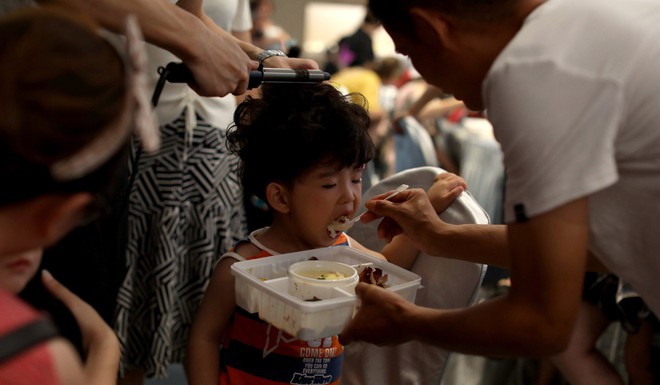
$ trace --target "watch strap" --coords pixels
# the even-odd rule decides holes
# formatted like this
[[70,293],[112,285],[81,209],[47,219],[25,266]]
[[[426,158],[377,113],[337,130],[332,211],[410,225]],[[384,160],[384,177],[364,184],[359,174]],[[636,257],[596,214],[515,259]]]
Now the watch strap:
[[271,57],[276,56],[286,57],[287,55],[283,52],[279,50],[264,50],[257,55],[256,59],[259,63],[260,67],[262,67],[265,60]]

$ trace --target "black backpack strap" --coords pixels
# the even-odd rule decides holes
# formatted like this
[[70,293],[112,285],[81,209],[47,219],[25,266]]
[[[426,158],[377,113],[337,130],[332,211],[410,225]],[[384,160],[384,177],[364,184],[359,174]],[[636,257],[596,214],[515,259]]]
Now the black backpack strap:
[[0,364],[1,364],[24,351],[28,350],[34,346],[59,335],[58,330],[50,320],[43,318],[31,322],[20,327],[4,335],[0,336]]

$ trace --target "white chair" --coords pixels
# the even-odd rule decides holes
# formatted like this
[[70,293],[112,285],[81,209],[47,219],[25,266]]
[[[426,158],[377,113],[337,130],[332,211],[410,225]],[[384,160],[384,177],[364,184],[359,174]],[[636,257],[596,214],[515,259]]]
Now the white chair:
[[429,166],[437,167],[439,164],[433,140],[428,132],[414,117],[409,116],[402,119],[399,123],[403,131],[402,133],[393,135],[396,157],[396,164],[395,169],[397,173],[409,169],[418,167]]
[[[342,385],[439,385],[450,352],[443,349],[413,341],[394,347],[381,347],[364,343],[353,343],[346,346],[342,381]],[[475,298],[484,275],[486,266],[479,264],[428,255],[421,253],[418,257],[411,270],[422,277],[423,288],[418,291],[415,303],[421,306],[435,308],[459,308],[469,306]],[[372,197],[395,188],[403,183],[426,190],[431,186],[436,175],[445,171],[436,167],[419,167],[398,173],[382,180],[371,188],[364,194],[362,204]],[[448,223],[457,224],[477,223],[488,224],[490,219],[487,214],[468,192],[464,192],[455,201],[440,217]],[[367,247],[379,251],[385,243],[376,237],[377,220],[369,224],[359,222],[348,231],[349,235]]]

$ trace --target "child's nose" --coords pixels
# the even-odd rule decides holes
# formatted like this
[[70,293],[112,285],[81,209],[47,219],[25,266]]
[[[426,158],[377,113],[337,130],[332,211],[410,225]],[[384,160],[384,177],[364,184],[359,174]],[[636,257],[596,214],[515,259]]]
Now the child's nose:
[[352,202],[356,200],[359,194],[358,189],[355,184],[351,183],[347,183],[342,190],[342,201],[347,202]]

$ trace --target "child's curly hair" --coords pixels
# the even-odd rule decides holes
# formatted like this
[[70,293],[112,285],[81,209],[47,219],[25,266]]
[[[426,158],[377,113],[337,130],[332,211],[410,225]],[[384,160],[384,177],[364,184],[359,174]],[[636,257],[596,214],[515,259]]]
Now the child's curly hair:
[[267,85],[261,86],[262,98],[249,98],[239,105],[234,115],[235,124],[229,129],[227,141],[229,150],[241,157],[239,173],[244,190],[265,200],[265,189],[269,183],[274,182],[290,185],[314,167],[324,164],[335,166],[339,169],[352,166],[359,167],[374,158],[375,148],[367,130],[370,122],[367,112],[363,106],[355,103],[355,94],[349,99],[329,84],[315,84]]

